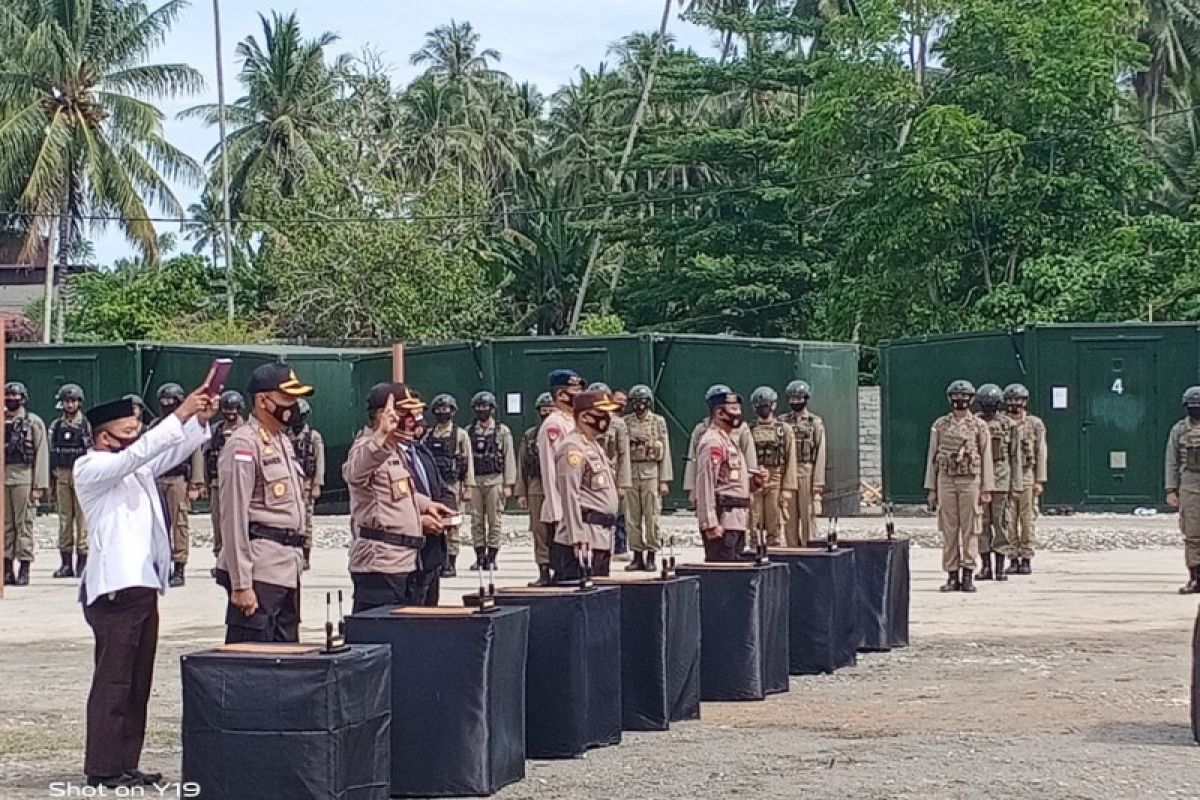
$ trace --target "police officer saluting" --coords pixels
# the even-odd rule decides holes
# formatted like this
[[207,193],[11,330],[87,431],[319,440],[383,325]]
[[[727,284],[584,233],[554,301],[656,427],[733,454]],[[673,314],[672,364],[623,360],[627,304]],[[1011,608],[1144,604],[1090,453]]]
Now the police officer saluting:
[[1180,527],[1184,541],[1185,562],[1189,572],[1189,580],[1178,592],[1182,594],[1200,593],[1200,386],[1191,386],[1183,393],[1183,403],[1187,416],[1173,426],[1168,439],[1165,456],[1166,503],[1179,509]]
[[297,642],[300,604],[299,584],[303,563],[304,480],[286,431],[297,412],[298,399],[313,395],[312,387],[302,384],[290,367],[281,363],[268,363],[253,370],[247,390],[252,404],[251,419],[228,436],[218,460],[218,497],[223,545],[217,564],[217,581],[230,593],[226,619],[226,642]]
[[214,558],[218,558],[222,549],[222,527],[220,523],[220,498],[218,490],[218,466],[220,455],[227,441],[244,423],[243,414],[245,407],[245,401],[241,394],[234,390],[225,390],[219,398],[220,418],[211,425],[211,437],[202,449],[203,470],[193,469],[192,480],[201,482],[197,488],[200,494],[209,496],[213,536],[213,550]]
[[[31,562],[34,558],[33,522],[37,505],[49,485],[49,454],[46,428],[40,417],[25,410],[29,396],[25,385],[19,382],[10,382],[5,387],[5,528],[5,584],[17,586],[28,585]],[[19,573],[13,575],[14,561],[19,562]]]
[[619,505],[614,466],[598,440],[611,426],[612,414],[621,409],[608,392],[589,391],[576,394],[572,400],[575,429],[565,437],[555,456],[555,481],[561,508],[561,517],[550,549],[555,583],[577,580],[587,575],[608,576]]
[[512,496],[513,485],[517,482],[512,433],[508,426],[495,420],[496,400],[492,392],[480,391],[472,399],[472,408],[476,418],[466,430],[471,446],[473,465],[473,483],[469,478],[466,485],[472,491],[471,506],[473,544],[477,559],[471,570],[496,569],[496,558],[502,543],[502,512],[506,499]]
[[[54,482],[54,491],[59,517],[59,535],[58,544],[62,565],[53,574],[53,578],[69,578],[82,575],[87,558],[87,529],[84,517],[74,490],[73,465],[93,444],[91,427],[81,409],[84,396],[82,388],[75,384],[68,383],[59,388],[57,402],[62,414],[51,423],[49,431],[50,447],[50,465]],[[73,568],[72,562],[73,554],[77,560]]]
[[[435,425],[425,434],[424,443],[434,459],[440,476],[449,496],[453,501],[446,504],[455,509],[461,508],[461,503],[471,500],[472,490],[466,487],[475,484],[474,469],[474,460],[471,453],[471,442],[465,430],[455,424],[454,417],[458,410],[457,401],[452,395],[443,393],[435,396],[430,406]],[[447,553],[440,575],[444,578],[456,577],[456,561],[461,547],[459,526],[446,526],[443,533],[446,538]]]
[[696,451],[696,479],[695,492],[698,522],[704,540],[705,560],[709,562],[739,561],[749,525],[751,487],[749,469],[743,452],[732,436],[744,420],[740,396],[730,390],[713,392],[711,388],[707,400],[711,414],[711,422],[698,443]]
[[[193,469],[198,468],[196,452],[192,457],[181,462],[158,476],[157,485],[165,500],[172,540],[172,552],[173,570],[169,580],[169,586],[178,587],[185,585],[185,570],[190,550],[190,527],[189,523],[190,503],[199,493],[194,486]],[[158,389],[157,398],[161,414],[148,427],[153,428],[174,414],[186,397],[186,392],[179,383],[165,383]]]
[[301,399],[297,407],[298,413],[289,430],[296,456],[305,477],[305,497],[306,503],[304,527],[305,544],[303,550],[304,570],[309,570],[313,536],[313,519],[315,511],[315,503],[321,493],[325,480],[325,449],[322,435],[309,424],[311,408],[307,400]]
[[[764,472],[763,488],[753,493],[751,508],[751,530],[765,530],[767,544],[772,547],[779,545],[783,533],[787,511],[797,487],[797,462],[795,452],[795,439],[791,426],[775,418],[778,396],[772,387],[760,386],[751,394],[751,403],[755,412],[755,419],[749,423],[756,449],[758,465]],[[788,546],[797,546],[799,542],[788,541]]]
[[523,433],[517,461],[517,481],[514,492],[518,500],[519,508],[529,511],[529,529],[533,538],[535,561],[539,574],[538,578],[528,585],[536,587],[551,585],[550,561],[549,556],[552,529],[540,519],[545,496],[537,440],[541,425],[554,407],[554,402],[548,391],[536,398],[535,407],[540,422],[532,426]]

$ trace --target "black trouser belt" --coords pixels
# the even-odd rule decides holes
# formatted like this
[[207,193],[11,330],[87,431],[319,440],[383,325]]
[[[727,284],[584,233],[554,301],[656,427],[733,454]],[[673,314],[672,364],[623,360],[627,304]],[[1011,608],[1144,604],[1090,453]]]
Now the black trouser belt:
[[425,537],[411,536],[363,526],[358,528],[358,535],[362,538],[398,547],[418,549],[423,549],[426,542]]
[[581,514],[582,519],[585,523],[604,527],[615,528],[617,524],[617,516],[596,511],[584,509]]
[[718,495],[716,499],[716,506],[718,511],[721,512],[737,509],[743,509],[750,508],[750,502],[749,498],[743,498]]
[[249,527],[249,538],[269,540],[285,546],[301,548],[305,546],[305,538],[303,534],[288,530],[251,523]]

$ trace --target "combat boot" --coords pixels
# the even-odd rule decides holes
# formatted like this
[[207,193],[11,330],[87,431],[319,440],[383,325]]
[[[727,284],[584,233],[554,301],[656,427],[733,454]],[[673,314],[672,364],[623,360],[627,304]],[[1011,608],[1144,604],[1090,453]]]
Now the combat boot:
[[311,567],[310,559],[311,555],[311,547],[303,547],[303,571],[308,571]]
[[83,577],[88,558],[87,554],[80,554],[76,556],[75,577],[79,578]]
[[629,564],[624,567],[624,571],[630,572],[639,571],[643,571],[645,568],[642,551],[635,552],[630,564]]
[[1006,575],[1016,575],[1021,574],[1020,569],[1020,559],[1014,556],[1010,558],[1010,564],[1006,570]]
[[53,578],[70,578],[75,577],[72,565],[72,552],[61,552],[60,556],[62,564],[52,575]]
[[961,587],[958,572],[949,572],[947,582],[940,587],[939,591],[944,592],[950,592],[959,591]]
[[15,576],[13,570],[13,560],[9,558],[4,558],[4,585],[13,585],[15,582]]
[[962,569],[961,588],[961,592],[973,593],[977,590],[974,584],[972,570],[968,569]]
[[176,588],[181,587],[185,585],[185,578],[184,574],[185,564],[175,561],[173,571],[169,579],[169,586]]
[[988,581],[993,580],[993,576],[990,553],[983,553],[981,556],[981,568],[976,579],[981,581],[988,580]]
[[478,571],[486,568],[486,549],[483,547],[475,547],[474,550],[476,554],[476,561],[469,567],[470,571]]
[[999,553],[995,553],[995,581],[1007,581],[1008,579],[1004,569],[1005,556]]
[[448,556],[448,559],[440,571],[440,577],[445,578],[454,578],[457,576],[456,565],[454,556]]
[[29,584],[30,578],[30,570],[31,562],[27,560],[21,560],[19,563],[19,571],[13,583],[14,586],[25,586]]
[[488,547],[485,552],[485,568],[494,571],[498,569],[496,558],[500,548]]
[[528,584],[529,587],[547,587],[552,585],[550,570],[549,565],[538,565],[538,569],[539,575],[538,579]]
[[1181,594],[1193,594],[1200,593],[1200,566],[1189,567],[1190,578],[1184,586],[1179,588],[1178,592]]
[[646,552],[645,565],[645,571],[650,572],[656,572],[657,570],[655,563],[655,553],[651,551]]
[[1024,575],[1028,575],[1032,574],[1031,560],[1028,558],[1022,558],[1020,561],[1019,574]]

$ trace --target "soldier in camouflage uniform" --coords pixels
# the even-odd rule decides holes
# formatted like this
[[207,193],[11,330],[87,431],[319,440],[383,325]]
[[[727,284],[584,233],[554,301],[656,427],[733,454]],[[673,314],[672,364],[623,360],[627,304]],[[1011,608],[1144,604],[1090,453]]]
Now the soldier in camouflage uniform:
[[[977,579],[1005,581],[1004,562],[1008,549],[1007,516],[1010,498],[1021,491],[1022,481],[1019,444],[1016,425],[1007,415],[1000,413],[1003,405],[1003,396],[999,385],[989,383],[980,386],[975,398],[980,409],[979,417],[988,427],[991,444],[995,489],[990,502],[982,507],[981,531],[979,539],[979,551],[982,564]],[[995,564],[994,574],[992,565],[993,553]]]
[[651,411],[654,396],[648,386],[639,384],[630,389],[629,396],[632,413],[623,419],[628,432],[631,486],[625,497],[625,512],[634,558],[625,571],[655,571],[655,554],[661,547],[659,531],[662,497],[668,493],[673,476],[673,468],[668,431],[665,418]]
[[[158,476],[157,486],[164,499],[171,534],[173,571],[169,579],[170,586],[178,588],[185,585],[185,571],[190,551],[190,519],[191,501],[198,496],[193,472],[203,463],[193,456]],[[156,396],[161,415],[147,426],[153,428],[171,416],[188,395],[179,383],[165,383],[158,390]]]
[[[41,418],[26,409],[29,396],[27,388],[21,382],[10,382],[5,387],[5,500],[4,507],[6,532],[5,541],[5,584],[23,587],[29,583],[30,567],[34,557],[35,544],[33,532],[34,518],[38,504],[49,487],[49,452],[46,426]],[[14,561],[19,562],[19,572],[13,573]]]
[[196,487],[202,495],[207,494],[210,501],[210,508],[213,527],[213,556],[219,556],[223,545],[222,538],[222,529],[220,525],[220,499],[218,491],[218,463],[221,452],[229,437],[245,423],[242,414],[245,409],[245,401],[242,395],[234,390],[226,390],[219,398],[220,419],[211,424],[211,439],[202,449],[200,457],[203,461],[203,470],[200,475],[194,473],[192,477],[193,483],[202,477],[203,482]]
[[1175,424],[1170,432],[1165,455],[1165,471],[1166,503],[1179,509],[1179,526],[1184,540],[1185,560],[1189,573],[1189,581],[1178,590],[1182,594],[1200,593],[1200,386],[1191,386],[1183,393],[1183,403],[1187,416]]
[[795,380],[787,385],[786,394],[791,410],[782,416],[781,420],[791,426],[794,435],[797,466],[797,488],[793,502],[789,504],[785,526],[788,547],[806,546],[816,535],[816,520],[826,481],[826,438],[823,420],[809,409],[812,388],[804,380]]
[[305,544],[303,548],[304,570],[310,569],[310,563],[313,535],[313,519],[315,512],[315,504],[323,489],[326,465],[325,448],[322,435],[309,424],[311,407],[307,400],[301,399],[297,404],[297,413],[291,424],[289,433],[297,461],[305,475],[306,505],[304,527]]
[[1035,522],[1038,499],[1042,495],[1047,478],[1048,454],[1045,425],[1041,419],[1028,413],[1029,392],[1023,385],[1014,383],[1005,388],[1004,395],[1010,417],[1017,425],[1022,473],[1021,491],[1017,493],[1010,511],[1008,527],[1010,564],[1006,574],[1032,574],[1031,560],[1034,555],[1035,539]]
[[[50,442],[50,464],[53,480],[53,492],[59,515],[59,546],[61,565],[53,574],[53,578],[68,578],[81,576],[87,559],[87,526],[74,489],[73,465],[93,444],[91,427],[81,409],[84,396],[83,389],[76,384],[67,383],[60,387],[57,397],[58,405],[62,412],[61,416],[51,423],[48,434]],[[76,565],[72,566],[72,556],[76,557]]]
[[755,445],[758,466],[763,478],[763,487],[751,495],[750,529],[754,532],[764,529],[768,546],[775,547],[780,545],[788,510],[797,487],[797,463],[795,451],[795,438],[791,426],[775,418],[778,399],[777,391],[767,386],[759,386],[751,395],[751,403],[756,416],[749,424]]
[[519,448],[517,463],[517,480],[514,492],[520,508],[529,512],[529,529],[533,537],[535,561],[539,574],[538,579],[528,585],[535,587],[550,586],[551,580],[549,551],[552,531],[551,526],[541,521],[541,512],[545,497],[537,440],[541,425],[554,407],[554,402],[549,392],[544,392],[536,398],[535,407],[540,421],[524,431]]
[[[456,399],[451,395],[442,393],[434,397],[429,407],[436,423],[426,432],[423,442],[433,457],[443,483],[452,499],[448,499],[446,503],[450,508],[461,509],[461,504],[470,502],[472,495],[471,485],[475,483],[474,464],[471,441],[466,431],[455,423],[454,416],[458,409]],[[447,545],[446,560],[439,575],[444,578],[456,577],[456,562],[461,546],[459,526],[445,526],[443,530]]]

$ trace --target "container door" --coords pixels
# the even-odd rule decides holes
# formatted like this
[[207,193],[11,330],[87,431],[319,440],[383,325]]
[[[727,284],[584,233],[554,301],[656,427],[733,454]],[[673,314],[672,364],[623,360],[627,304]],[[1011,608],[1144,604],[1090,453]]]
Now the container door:
[[[1080,344],[1079,380],[1083,443],[1081,453],[1086,504],[1140,505],[1152,503],[1161,467],[1160,443],[1154,429],[1156,354],[1152,343],[1088,342]],[[1069,403],[1074,399],[1059,398]]]

